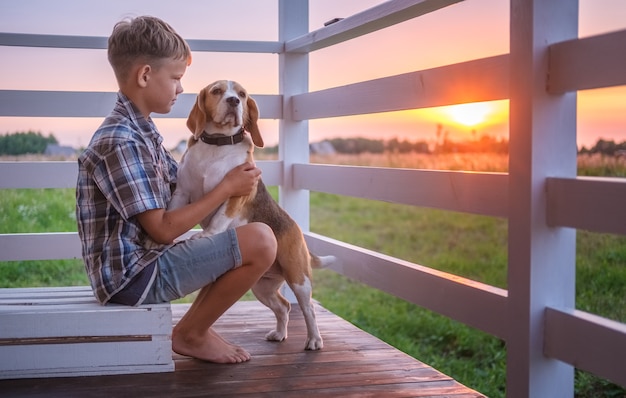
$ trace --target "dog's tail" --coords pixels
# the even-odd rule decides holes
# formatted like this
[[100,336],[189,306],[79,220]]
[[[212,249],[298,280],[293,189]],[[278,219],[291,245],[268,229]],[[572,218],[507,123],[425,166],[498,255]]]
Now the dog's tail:
[[327,256],[318,256],[311,254],[310,253],[311,259],[311,264],[312,268],[325,268],[337,262],[338,261],[337,257],[331,255]]

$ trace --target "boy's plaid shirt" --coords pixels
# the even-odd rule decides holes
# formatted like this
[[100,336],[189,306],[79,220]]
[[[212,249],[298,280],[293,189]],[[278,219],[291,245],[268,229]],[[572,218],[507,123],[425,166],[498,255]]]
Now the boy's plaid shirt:
[[167,207],[176,180],[177,164],[168,151],[163,148],[161,136],[151,119],[145,119],[123,93],[119,93],[114,109],[97,130],[87,148],[78,158],[79,168],[76,196],[77,201],[76,214],[85,265],[95,296],[101,303],[105,303],[143,269],[153,264],[165,248],[150,251],[143,247],[148,238],[135,216],[148,210]]

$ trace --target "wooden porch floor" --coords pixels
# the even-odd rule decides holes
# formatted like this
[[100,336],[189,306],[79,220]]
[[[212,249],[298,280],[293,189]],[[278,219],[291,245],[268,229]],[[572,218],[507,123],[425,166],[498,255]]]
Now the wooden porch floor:
[[[221,365],[202,362],[174,354],[176,372],[151,374],[8,380],[0,381],[0,397],[118,397],[124,396],[143,397],[306,397],[483,397],[483,395],[464,386],[453,379],[399,351],[318,305],[317,318],[325,345],[323,351],[313,352],[303,350],[306,331],[302,315],[297,305],[292,309],[288,340],[280,343],[264,341],[264,334],[274,326],[274,316],[268,309],[256,301],[237,302],[215,325],[216,330],[229,340],[245,347],[253,356],[249,362],[235,365]],[[172,307],[175,324],[189,306],[184,304],[176,304]]]

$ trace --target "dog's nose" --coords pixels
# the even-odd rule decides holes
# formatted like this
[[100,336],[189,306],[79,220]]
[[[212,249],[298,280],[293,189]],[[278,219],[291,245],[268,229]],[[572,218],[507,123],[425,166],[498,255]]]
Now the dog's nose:
[[239,98],[232,96],[234,97],[228,97],[226,100],[226,101],[230,106],[235,107],[239,105],[240,103],[240,102]]

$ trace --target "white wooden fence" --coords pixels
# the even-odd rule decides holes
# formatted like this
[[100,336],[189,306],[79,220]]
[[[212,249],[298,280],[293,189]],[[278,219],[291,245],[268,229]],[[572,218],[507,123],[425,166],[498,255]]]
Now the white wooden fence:
[[[312,251],[337,255],[342,261],[338,272],[506,340],[507,350],[507,397],[573,397],[573,366],[626,386],[626,325],[575,309],[575,230],[579,229],[626,235],[626,179],[576,177],[576,91],[626,84],[626,30],[578,40],[577,1],[565,0],[511,0],[510,54],[481,59],[313,92],[308,90],[308,53],[432,12],[459,0],[392,0],[321,29],[308,33],[308,0],[279,0],[279,42],[191,40],[192,51],[223,51],[279,53],[280,95],[256,95],[266,118],[280,118],[279,161],[261,163],[266,183],[280,186],[280,201],[307,232],[309,228],[309,190],[509,219],[508,291],[424,267],[309,232],[305,234]],[[510,102],[510,173],[505,174],[389,169],[308,164],[308,119],[374,113],[509,98]],[[113,93],[47,92],[0,90],[0,116],[103,116],[108,113]],[[81,257],[75,233],[0,235],[0,261]],[[27,163],[0,163],[0,188],[74,188],[77,165],[63,162]],[[0,45],[18,46],[105,49],[106,38],[0,33]],[[194,96],[186,93],[180,100],[190,104]],[[176,112],[169,117],[187,117]]]

